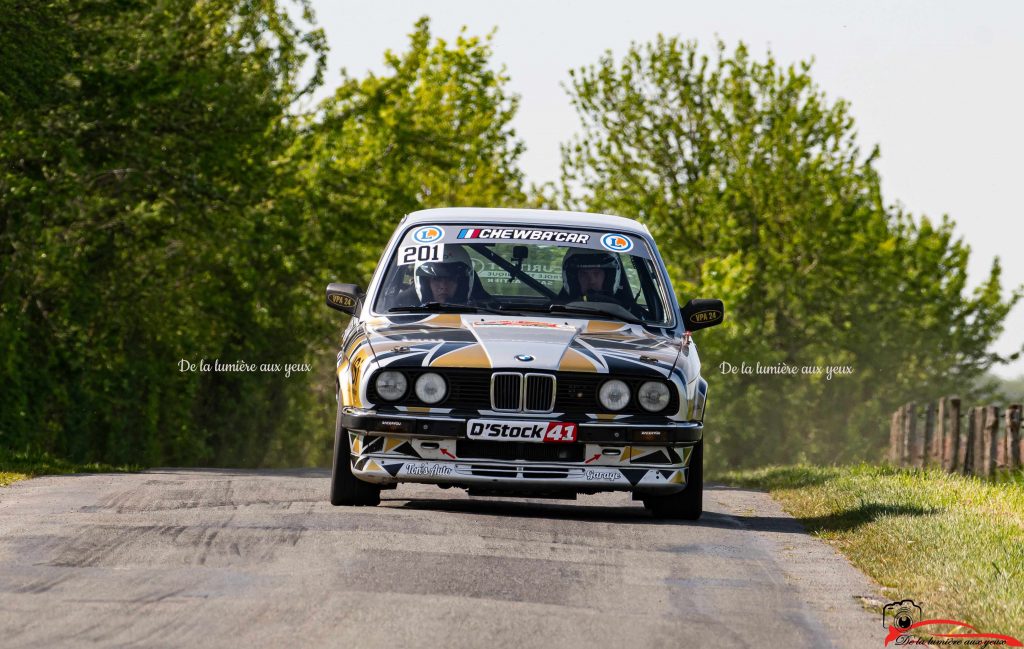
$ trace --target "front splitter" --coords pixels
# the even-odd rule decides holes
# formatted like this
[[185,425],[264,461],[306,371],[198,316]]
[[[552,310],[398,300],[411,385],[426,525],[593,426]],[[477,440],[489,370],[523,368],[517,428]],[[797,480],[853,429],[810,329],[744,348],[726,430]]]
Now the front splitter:
[[645,467],[633,465],[628,467],[571,465],[558,463],[508,462],[469,459],[464,460],[435,461],[366,455],[353,457],[353,475],[365,481],[380,484],[412,482],[512,490],[553,489],[583,491],[628,491],[655,494],[671,494],[683,490],[687,483],[687,468],[680,466]]

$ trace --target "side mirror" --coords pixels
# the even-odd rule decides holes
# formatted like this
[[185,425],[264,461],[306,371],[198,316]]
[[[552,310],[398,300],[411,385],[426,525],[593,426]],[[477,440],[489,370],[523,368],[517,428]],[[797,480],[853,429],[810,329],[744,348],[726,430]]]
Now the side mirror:
[[362,290],[358,285],[343,283],[330,283],[326,289],[326,303],[329,307],[350,315],[354,315],[363,296]]
[[686,330],[691,332],[720,324],[724,318],[724,306],[722,301],[717,299],[691,299],[680,311]]

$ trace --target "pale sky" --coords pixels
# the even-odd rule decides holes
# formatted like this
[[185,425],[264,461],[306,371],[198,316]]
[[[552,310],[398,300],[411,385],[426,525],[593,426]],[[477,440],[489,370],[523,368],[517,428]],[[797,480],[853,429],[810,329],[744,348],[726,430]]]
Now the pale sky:
[[[1024,283],[1024,210],[1017,196],[1024,179],[1024,70],[1024,2],[793,1],[777,2],[640,1],[627,3],[598,0],[487,2],[468,0],[377,1],[313,0],[319,24],[326,30],[330,51],[324,97],[336,87],[342,66],[353,76],[382,71],[384,49],[404,50],[415,19],[430,15],[435,36],[452,40],[464,24],[471,34],[485,34],[497,26],[493,62],[511,75],[510,89],[522,97],[514,127],[528,149],[519,162],[530,183],[558,180],[561,144],[577,131],[577,120],[561,84],[568,80],[568,70],[594,63],[607,48],[620,57],[632,41],[645,42],[660,33],[696,40],[709,53],[717,35],[731,48],[742,39],[760,59],[769,47],[781,65],[814,57],[813,78],[829,97],[850,101],[863,152],[879,143],[882,156],[878,164],[887,203],[901,202],[910,212],[939,219],[949,213],[972,252],[969,270],[973,286],[999,256],[1006,288]],[[1024,305],[1017,306],[994,350],[1006,354],[1024,344]],[[995,372],[1008,377],[1024,374],[1024,358]]]

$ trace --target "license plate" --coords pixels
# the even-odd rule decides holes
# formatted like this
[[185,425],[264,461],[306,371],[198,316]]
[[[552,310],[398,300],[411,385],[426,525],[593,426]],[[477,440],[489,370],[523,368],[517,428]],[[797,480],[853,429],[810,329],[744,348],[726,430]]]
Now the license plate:
[[545,422],[514,420],[489,420],[475,419],[469,421],[467,427],[467,438],[494,441],[545,443],[564,443],[577,441],[577,424],[570,422]]

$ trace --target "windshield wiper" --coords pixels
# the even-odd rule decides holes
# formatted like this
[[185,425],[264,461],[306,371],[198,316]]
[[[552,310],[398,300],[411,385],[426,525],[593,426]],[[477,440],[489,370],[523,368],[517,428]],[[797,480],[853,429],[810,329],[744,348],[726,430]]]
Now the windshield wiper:
[[501,311],[521,311],[551,313],[573,313],[593,315],[599,315],[640,325],[644,322],[637,318],[624,308],[616,304],[599,302],[588,305],[574,305],[552,304],[547,306],[522,304],[523,305],[510,304],[502,305]]
[[431,312],[464,313],[475,313],[479,312],[500,313],[500,311],[483,307],[462,304],[458,304],[443,302],[430,302],[420,305],[416,305],[400,306],[389,309],[387,313],[408,313]]
[[551,312],[602,315],[634,324],[641,324],[644,322],[633,315],[623,307],[616,304],[598,302],[586,306],[573,304],[569,305],[553,304],[547,309]]

